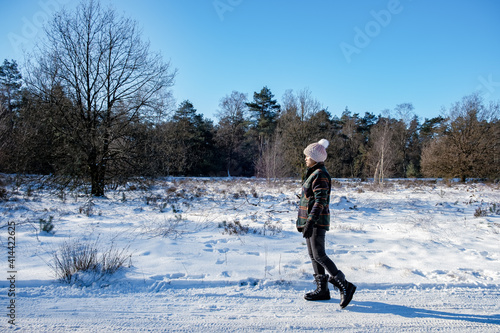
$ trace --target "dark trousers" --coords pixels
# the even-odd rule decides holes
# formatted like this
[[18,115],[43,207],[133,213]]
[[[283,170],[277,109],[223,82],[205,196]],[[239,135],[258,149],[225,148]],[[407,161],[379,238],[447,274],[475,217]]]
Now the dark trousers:
[[325,248],[325,240],[326,230],[319,228],[314,228],[312,236],[306,240],[309,255],[311,259],[313,268],[315,274],[320,275],[324,275],[326,271],[332,276],[334,276],[338,273],[338,269],[331,259],[326,255]]

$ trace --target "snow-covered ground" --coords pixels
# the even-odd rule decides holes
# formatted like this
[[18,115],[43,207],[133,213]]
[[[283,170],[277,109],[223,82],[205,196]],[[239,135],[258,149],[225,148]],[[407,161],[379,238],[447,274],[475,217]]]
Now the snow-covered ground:
[[[63,191],[36,180],[19,182],[6,175],[1,177],[0,187],[7,189],[6,199],[0,202],[2,258],[1,265],[4,278],[0,283],[1,330],[18,330],[22,332],[108,332],[112,331],[197,332],[290,332],[310,331],[382,332],[423,331],[456,332],[500,332],[500,194],[500,185],[466,184],[426,181],[390,181],[383,191],[373,188],[370,183],[336,180],[331,197],[332,228],[327,234],[327,254],[358,288],[351,305],[341,311],[338,305],[338,292],[331,288],[331,301],[308,302],[303,299],[304,292],[314,289],[311,266],[303,238],[294,228],[300,182],[293,180],[270,182],[258,179],[174,178],[130,184],[107,192],[107,197],[90,199],[79,191]],[[60,253],[62,246],[77,241],[97,245],[102,252],[112,248],[129,256],[123,268],[114,274],[98,280],[88,274],[80,274],[73,285],[58,282],[52,269],[55,253]],[[8,223],[15,226],[15,256],[9,258],[9,232]],[[40,232],[40,221],[54,224],[53,233]],[[9,305],[14,301],[15,327],[9,323]],[[11,290],[10,275],[15,275],[15,296]]]

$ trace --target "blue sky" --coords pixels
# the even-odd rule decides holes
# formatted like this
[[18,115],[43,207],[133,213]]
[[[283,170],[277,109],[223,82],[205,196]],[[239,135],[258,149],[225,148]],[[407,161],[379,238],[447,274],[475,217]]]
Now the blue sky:
[[[280,103],[286,90],[292,89],[296,92],[305,88],[333,115],[340,116],[346,106],[354,113],[372,112],[377,115],[386,109],[394,109],[397,104],[412,103],[421,121],[440,115],[443,107],[447,108],[467,95],[480,90],[486,102],[500,100],[500,1],[492,0],[375,0],[371,1],[323,0],[300,1],[291,0],[102,0],[103,5],[112,5],[118,12],[134,19],[143,30],[143,38],[150,41],[152,50],[161,52],[165,60],[178,70],[173,91],[177,105],[188,98],[200,113],[213,120],[222,98],[234,90],[248,94],[249,99],[264,86],[268,86]],[[79,0],[0,0],[2,11],[0,42],[0,59],[15,59],[22,66],[25,60],[23,49],[28,51],[42,34],[41,25],[56,11],[63,7],[74,8]]]

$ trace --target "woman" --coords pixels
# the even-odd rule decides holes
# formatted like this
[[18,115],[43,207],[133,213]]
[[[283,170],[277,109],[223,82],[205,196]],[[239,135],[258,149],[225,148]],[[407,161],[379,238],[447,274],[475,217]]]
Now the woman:
[[[323,139],[318,142],[309,145],[304,150],[306,165],[308,167],[306,176],[302,187],[297,224],[298,231],[303,233],[303,236],[306,240],[309,255],[311,259],[317,288],[315,291],[307,293],[304,298],[311,301],[322,300],[330,300],[330,295],[328,287],[328,282],[332,283],[340,292],[340,304],[341,308],[345,308],[351,300],[356,289],[356,286],[346,280],[344,275],[326,254],[325,249],[325,235],[330,226],[330,221],[329,204],[331,188],[331,178],[325,167],[324,162],[327,157],[326,149],[330,143],[327,140]],[[330,273],[330,278],[326,273]]]

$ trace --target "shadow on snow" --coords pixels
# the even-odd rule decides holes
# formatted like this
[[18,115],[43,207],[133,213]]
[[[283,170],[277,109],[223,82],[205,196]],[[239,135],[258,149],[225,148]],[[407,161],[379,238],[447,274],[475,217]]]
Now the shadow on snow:
[[345,309],[351,312],[381,314],[391,314],[409,318],[430,318],[448,320],[466,321],[470,322],[500,325],[500,314],[490,315],[467,314],[461,313],[456,313],[409,307],[410,306],[397,305],[380,302],[366,301],[353,301],[350,306]]

